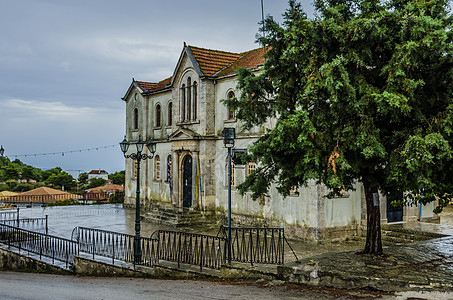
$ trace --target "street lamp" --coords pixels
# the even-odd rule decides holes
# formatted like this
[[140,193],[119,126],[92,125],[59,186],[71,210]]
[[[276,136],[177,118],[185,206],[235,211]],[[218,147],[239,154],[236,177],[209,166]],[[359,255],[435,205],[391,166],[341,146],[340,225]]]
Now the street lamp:
[[224,145],[228,150],[228,263],[231,264],[231,174],[232,176],[231,167],[231,156],[232,148],[234,147],[235,137],[235,128],[224,128],[222,132],[222,135],[224,139]]
[[0,151],[0,156],[2,156],[3,157],[5,149],[4,151],[4,149],[2,145],[1,144]]
[[120,144],[120,147],[126,159],[129,158],[137,161],[137,171],[136,198],[136,207],[135,226],[134,249],[134,264],[138,264],[141,262],[141,258],[142,254],[140,244],[140,161],[147,159],[152,159],[156,150],[156,143],[150,139],[146,144],[150,155],[144,154],[142,153],[145,143],[139,135],[139,140],[132,144],[136,144],[136,153],[127,154],[129,147],[131,143],[126,140],[126,136]]

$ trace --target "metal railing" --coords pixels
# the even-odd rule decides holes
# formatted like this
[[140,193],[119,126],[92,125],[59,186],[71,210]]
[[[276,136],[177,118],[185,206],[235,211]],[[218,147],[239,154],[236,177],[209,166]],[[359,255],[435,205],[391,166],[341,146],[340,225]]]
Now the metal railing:
[[181,263],[199,266],[201,271],[203,267],[215,269],[220,269],[221,265],[225,262],[226,244],[226,239],[222,237],[176,231],[168,230],[157,230],[150,236],[159,240],[158,255],[158,259],[168,261],[177,262],[179,268]]
[[6,211],[0,212],[0,221],[9,220],[18,220],[19,218],[19,208],[17,208],[17,211]]
[[48,217],[46,214],[46,217],[42,218],[24,218],[20,219],[4,220],[0,220],[0,223],[8,225],[17,227],[35,232],[43,233],[48,234]]
[[[255,264],[253,263],[272,264],[283,264],[285,260],[285,251],[284,247],[285,241],[290,248],[297,259],[296,255],[286,239],[284,235],[284,228],[243,228],[231,227],[231,259],[234,261]],[[226,238],[228,228],[222,225],[217,235]]]
[[[92,254],[94,259],[96,255],[111,258],[114,265],[115,260],[123,261],[129,263],[134,263],[134,236],[127,234],[97,229],[82,227],[76,227],[72,233],[72,240],[78,242],[80,251],[85,253]],[[158,264],[157,252],[158,242],[156,239],[141,237],[140,240],[140,244],[142,253],[140,265],[151,266]]]
[[38,255],[41,260],[43,256],[52,259],[52,263],[54,264],[56,260],[64,262],[68,269],[68,265],[73,263],[73,259],[75,255],[78,255],[79,251],[78,243],[70,240],[37,232],[31,231],[6,224],[0,223],[0,242],[16,248],[20,251],[24,250]]

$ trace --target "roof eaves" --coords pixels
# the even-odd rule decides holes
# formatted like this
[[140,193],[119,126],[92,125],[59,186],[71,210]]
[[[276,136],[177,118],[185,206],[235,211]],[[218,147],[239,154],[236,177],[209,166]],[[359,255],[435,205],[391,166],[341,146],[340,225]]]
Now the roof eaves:
[[194,56],[191,49],[190,50],[190,45],[185,47],[186,51],[186,52],[188,56],[192,62],[195,69],[195,70],[200,77],[204,76],[203,72],[201,70],[200,66],[198,62]]

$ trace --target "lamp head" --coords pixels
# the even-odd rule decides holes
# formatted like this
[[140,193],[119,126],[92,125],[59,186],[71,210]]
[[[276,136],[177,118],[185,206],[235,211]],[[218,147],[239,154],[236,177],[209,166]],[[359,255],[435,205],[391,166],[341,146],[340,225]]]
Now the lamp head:
[[143,140],[142,140],[140,136],[139,137],[139,138],[137,142],[134,144],[136,144],[137,152],[142,152],[143,150],[144,144],[145,144]]
[[234,147],[235,132],[235,128],[224,128],[222,132],[222,135],[224,139],[224,146],[228,148],[230,148]]
[[155,142],[151,139],[149,139],[146,145],[150,153],[152,153],[153,156],[156,151],[156,142]]
[[127,153],[130,143],[126,140],[126,135],[121,143],[120,141],[120,147],[122,152],[125,154]]

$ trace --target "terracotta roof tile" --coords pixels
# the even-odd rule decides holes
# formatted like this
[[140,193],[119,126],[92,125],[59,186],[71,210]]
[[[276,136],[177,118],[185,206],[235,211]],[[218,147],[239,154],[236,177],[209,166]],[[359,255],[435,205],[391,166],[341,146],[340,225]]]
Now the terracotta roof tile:
[[[253,68],[263,64],[265,60],[264,58],[265,48],[260,48],[241,53],[236,53],[217,50],[206,49],[193,46],[188,46],[194,57],[198,63],[202,73],[207,76],[218,76],[236,72],[238,68],[242,67],[249,68]],[[139,81],[135,81],[144,91],[145,93],[163,90],[171,84],[172,76],[157,83]]]
[[231,64],[240,58],[241,54],[229,52],[200,48],[192,46],[189,46],[190,50],[197,61],[203,74],[209,76],[215,75],[215,73]]
[[226,68],[222,70],[217,74],[215,75],[223,75],[235,72],[241,67],[248,68],[253,68],[258,66],[264,64],[265,60],[265,48],[260,48],[252,50],[242,53],[241,52],[241,57],[236,61],[230,65]]
[[144,88],[144,92],[152,92],[161,90],[166,88],[171,82],[171,77],[168,78],[163,80],[157,83],[146,82],[142,81],[135,81],[143,90]]

